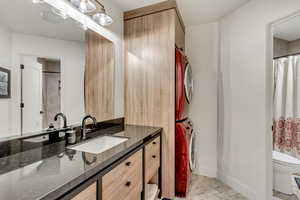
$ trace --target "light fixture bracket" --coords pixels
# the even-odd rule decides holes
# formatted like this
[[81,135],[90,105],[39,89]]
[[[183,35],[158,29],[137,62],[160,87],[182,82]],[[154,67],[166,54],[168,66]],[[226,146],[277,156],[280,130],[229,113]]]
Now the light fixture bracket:
[[[105,26],[109,25],[114,22],[113,21],[112,17],[109,16],[106,12],[104,5],[98,0],[68,0],[72,3],[71,4],[78,8],[81,12],[90,17],[97,23],[101,25],[101,26]],[[79,6],[81,2],[89,2],[95,5],[95,9],[93,11],[89,12],[82,12],[82,11],[79,7]]]

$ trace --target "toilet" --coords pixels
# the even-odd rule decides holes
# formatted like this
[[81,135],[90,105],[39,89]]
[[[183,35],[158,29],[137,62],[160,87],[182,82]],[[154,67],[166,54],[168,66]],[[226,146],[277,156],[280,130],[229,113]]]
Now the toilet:
[[296,173],[300,173],[300,160],[286,154],[275,151],[273,151],[273,189],[282,193],[287,194],[293,194],[293,188],[292,175]]

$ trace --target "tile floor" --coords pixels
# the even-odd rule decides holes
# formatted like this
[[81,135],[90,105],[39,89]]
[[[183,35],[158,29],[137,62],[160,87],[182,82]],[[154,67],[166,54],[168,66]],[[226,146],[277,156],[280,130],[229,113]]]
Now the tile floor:
[[[214,178],[209,178],[204,176],[194,175],[193,175],[192,179],[192,183],[190,189],[190,191],[188,195],[185,199],[181,198],[177,198],[174,200],[248,200],[240,194],[236,192],[228,186],[220,181]],[[273,193],[274,197],[273,200],[298,200],[297,196],[291,195],[286,195],[282,193],[275,191]]]
[[[190,188],[190,191],[188,195],[184,200],[247,200],[248,199],[244,197],[238,193],[233,190],[228,186],[218,180],[214,178],[210,178],[202,176],[194,175],[193,174],[192,180],[192,184]],[[174,200],[183,200],[182,198],[177,198]]]

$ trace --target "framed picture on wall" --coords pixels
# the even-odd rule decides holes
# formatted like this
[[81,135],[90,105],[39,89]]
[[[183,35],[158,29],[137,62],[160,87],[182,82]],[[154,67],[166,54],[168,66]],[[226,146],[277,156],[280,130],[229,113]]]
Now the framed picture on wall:
[[10,89],[11,85],[10,83],[11,81],[11,77],[10,70],[0,67],[0,98],[10,98],[11,96],[11,91],[10,93],[11,87]]

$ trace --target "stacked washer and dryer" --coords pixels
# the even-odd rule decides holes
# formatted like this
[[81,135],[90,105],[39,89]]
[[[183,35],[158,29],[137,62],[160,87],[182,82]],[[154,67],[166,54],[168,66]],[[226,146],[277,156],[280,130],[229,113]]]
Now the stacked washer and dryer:
[[192,69],[186,57],[180,49],[176,48],[176,109],[176,115],[175,144],[175,195],[178,197],[186,197],[188,192],[191,180],[191,172],[196,168],[195,159],[195,134],[192,121],[188,117],[188,109],[192,99],[193,92],[193,88]]

